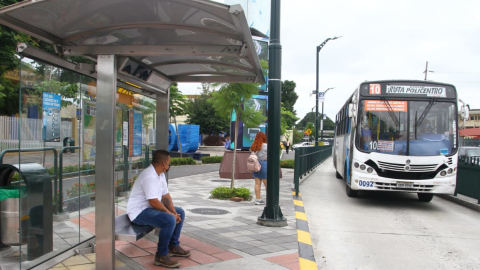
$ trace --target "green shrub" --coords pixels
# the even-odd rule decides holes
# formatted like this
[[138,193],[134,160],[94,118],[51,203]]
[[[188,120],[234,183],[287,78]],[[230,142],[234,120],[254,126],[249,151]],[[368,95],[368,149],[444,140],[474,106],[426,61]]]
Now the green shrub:
[[72,187],[70,189],[66,189],[67,196],[65,197],[68,199],[73,199],[75,200],[68,201],[65,203],[68,211],[73,212],[71,211],[76,211],[84,208],[89,207],[90,203],[91,200],[89,196],[82,197],[78,201],[79,196],[84,195],[91,193],[91,189],[88,184],[82,184],[74,183]]
[[212,136],[207,136],[203,141],[205,146],[221,146],[225,145],[222,143],[225,142],[225,138],[223,137],[218,136],[214,135],[210,135]]
[[188,165],[196,165],[196,161],[191,157],[185,157],[179,158],[180,157],[176,158],[171,158],[170,162],[171,166]]
[[202,164],[217,163],[221,163],[223,158],[223,156],[205,156],[201,158]]
[[280,163],[280,167],[283,168],[292,168],[293,170],[294,166],[294,160],[281,160]]
[[230,187],[215,187],[210,193],[212,194],[212,198],[215,199],[225,199],[223,200],[229,199],[233,197],[241,197],[247,200],[250,198],[250,190],[246,188],[243,187],[239,188],[235,188],[231,189]]

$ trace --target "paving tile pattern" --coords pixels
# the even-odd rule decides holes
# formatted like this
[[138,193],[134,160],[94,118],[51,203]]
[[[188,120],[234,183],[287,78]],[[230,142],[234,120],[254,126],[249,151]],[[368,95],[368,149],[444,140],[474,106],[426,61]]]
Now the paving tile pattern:
[[[175,205],[181,207],[186,210],[186,217],[180,241],[183,248],[191,251],[192,255],[188,258],[174,258],[182,263],[180,268],[200,269],[202,265],[219,264],[219,267],[230,260],[236,265],[235,261],[242,265],[249,262],[244,260],[256,256],[255,263],[260,263],[268,269],[299,269],[298,256],[298,248],[295,218],[295,210],[291,197],[291,192],[293,177],[293,170],[283,170],[283,177],[280,181],[280,201],[282,213],[287,219],[288,227],[265,227],[256,224],[258,217],[263,213],[264,205],[256,205],[251,201],[237,202],[209,199],[209,191],[218,186],[230,186],[230,181],[226,179],[220,179],[217,172],[207,173],[172,179],[169,183],[169,189]],[[157,236],[152,232],[137,242],[116,241],[115,245],[118,269],[164,269],[153,264],[156,250]],[[86,211],[68,221],[73,224],[79,224],[83,233],[87,235],[94,235],[95,213]],[[95,259],[94,254],[89,254],[84,257],[75,259],[84,261],[83,268],[79,268],[82,264],[72,264],[73,257],[50,269],[94,269]],[[195,214],[190,210],[198,208],[210,208],[226,210],[228,214],[220,215],[209,215]],[[249,180],[235,180],[235,186],[249,188],[254,194],[254,179]],[[127,199],[118,203],[119,214],[126,210]],[[78,229],[76,232],[66,231],[64,237],[74,233],[79,234]],[[265,190],[262,186],[262,197],[265,198]]]

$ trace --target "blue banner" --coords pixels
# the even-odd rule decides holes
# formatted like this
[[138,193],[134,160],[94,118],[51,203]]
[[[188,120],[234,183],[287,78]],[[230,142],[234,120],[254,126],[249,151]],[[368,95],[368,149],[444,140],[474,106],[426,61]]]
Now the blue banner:
[[134,110],[133,115],[133,156],[138,156],[142,155],[142,113]]

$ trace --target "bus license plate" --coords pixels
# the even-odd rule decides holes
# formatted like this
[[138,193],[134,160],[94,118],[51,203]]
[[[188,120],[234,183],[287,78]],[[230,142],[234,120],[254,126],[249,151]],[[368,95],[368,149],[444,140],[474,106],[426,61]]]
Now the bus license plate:
[[397,182],[396,184],[398,189],[399,188],[408,188],[413,189],[414,187],[414,183],[412,182]]

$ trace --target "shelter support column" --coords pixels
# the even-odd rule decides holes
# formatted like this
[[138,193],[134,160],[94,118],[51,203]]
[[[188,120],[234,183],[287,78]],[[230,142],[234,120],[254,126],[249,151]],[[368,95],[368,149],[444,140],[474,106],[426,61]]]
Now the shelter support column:
[[[169,96],[170,90],[164,95],[157,93],[156,96],[156,115],[155,119],[156,127],[156,145],[155,150],[168,150],[169,146]],[[166,173],[167,182],[168,180],[168,173]]]
[[98,55],[97,60],[97,108],[96,131],[96,192],[97,192],[95,209],[96,213],[96,223],[95,227],[96,235],[96,269],[114,269],[115,255],[115,237],[114,194],[115,138],[116,116],[115,112],[116,104],[116,55]]

